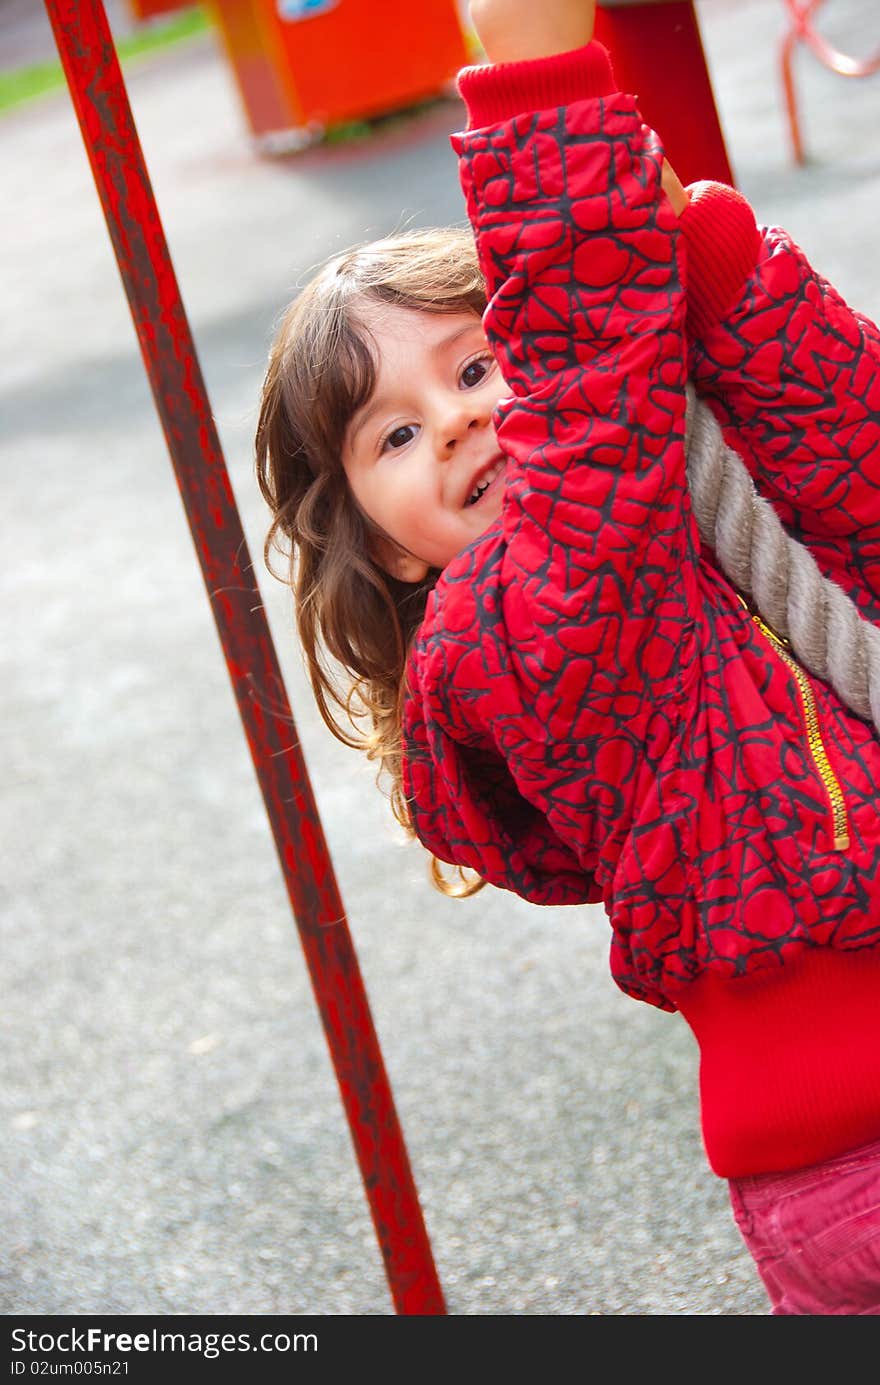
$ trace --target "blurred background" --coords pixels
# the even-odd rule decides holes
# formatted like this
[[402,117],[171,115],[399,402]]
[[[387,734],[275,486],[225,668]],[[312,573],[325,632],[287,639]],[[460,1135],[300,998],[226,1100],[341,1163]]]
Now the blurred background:
[[[4,311],[0,328],[0,479],[4,530],[2,724],[3,1076],[0,1100],[0,1303],[5,1314],[387,1314],[393,1311],[301,949],[103,219],[44,10],[37,0],[0,0],[0,126]],[[398,228],[465,220],[448,137],[464,120],[451,80],[462,59],[478,57],[463,5],[363,6],[357,22],[347,0],[318,12],[296,2],[149,8],[110,0],[107,8],[140,135],[362,966],[450,1314],[766,1314],[768,1305],[699,1142],[695,1047],[681,1022],[621,996],[608,977],[608,928],[601,909],[539,910],[496,890],[456,903],[430,889],[424,854],[404,842],[366,764],[331,738],[311,706],[284,588],[264,574],[260,556],[268,520],[253,479],[252,450],[258,395],[273,325],[312,267],[338,248]],[[879,316],[880,76],[842,76],[803,39],[790,45],[798,130],[785,96],[780,57],[793,9],[783,0],[697,0],[694,12],[705,68],[666,113],[679,141],[709,135],[762,221],[785,225],[853,306]],[[824,0],[812,24],[843,53],[867,61],[880,43],[875,0]]]

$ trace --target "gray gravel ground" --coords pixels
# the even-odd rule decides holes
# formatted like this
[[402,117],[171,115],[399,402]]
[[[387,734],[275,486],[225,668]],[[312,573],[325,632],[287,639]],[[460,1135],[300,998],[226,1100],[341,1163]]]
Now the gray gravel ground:
[[[262,806],[73,112],[63,92],[0,119],[4,301],[0,401],[4,551],[2,882],[5,973],[0,1139],[2,1308],[6,1314],[390,1314],[392,1310],[340,1103]],[[267,577],[262,586],[400,1112],[450,1313],[460,1315],[765,1315],[768,1304],[729,1214],[724,1185],[707,1170],[697,1127],[695,1046],[681,1022],[621,996],[607,976],[607,927],[601,910],[538,910],[494,890],[461,904],[431,892],[420,851],[403,843],[365,765],[323,730],[304,684],[284,591]],[[266,519],[250,470],[255,404],[272,323],[307,267],[335,248],[399,225],[461,221],[463,210],[446,136],[461,120],[455,100],[364,142],[272,161],[252,149],[230,75],[211,37],[132,67],[129,91],[252,552],[260,552]],[[700,0],[698,12],[736,175],[764,220],[784,223],[855,306],[880,315],[876,228],[880,182],[880,80],[844,81],[803,54],[798,63],[811,165],[790,164],[773,52],[782,24],[782,0]],[[878,36],[873,0],[834,0],[827,27],[845,45],[865,53]]]

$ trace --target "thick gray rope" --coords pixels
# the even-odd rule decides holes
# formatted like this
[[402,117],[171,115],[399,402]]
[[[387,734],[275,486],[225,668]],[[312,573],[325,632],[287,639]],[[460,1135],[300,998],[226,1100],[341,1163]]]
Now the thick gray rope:
[[715,551],[720,567],[735,587],[752,599],[765,623],[790,643],[793,657],[813,674],[828,682],[853,711],[880,730],[880,628],[862,617],[852,600],[838,584],[823,576],[811,552],[786,532],[771,504],[759,496],[743,460],[724,441],[719,424],[710,409],[688,385],[687,424],[687,476],[692,505],[701,539]]

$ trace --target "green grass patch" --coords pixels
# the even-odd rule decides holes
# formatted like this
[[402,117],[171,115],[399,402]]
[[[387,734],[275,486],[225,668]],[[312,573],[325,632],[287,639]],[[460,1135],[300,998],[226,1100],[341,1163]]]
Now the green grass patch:
[[[120,39],[116,44],[117,53],[123,66],[130,59],[137,58],[204,32],[209,28],[210,20],[200,6],[196,5],[169,19],[146,22],[142,30]],[[53,60],[0,73],[0,111],[9,109],[66,85],[63,69],[59,60]]]

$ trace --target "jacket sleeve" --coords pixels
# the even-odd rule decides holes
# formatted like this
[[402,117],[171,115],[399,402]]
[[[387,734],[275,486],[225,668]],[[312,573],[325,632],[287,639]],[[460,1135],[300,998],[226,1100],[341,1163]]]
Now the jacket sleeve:
[[410,697],[406,711],[406,737],[408,752],[404,761],[404,782],[417,834],[423,845],[438,859],[475,870],[489,883],[513,891],[530,902],[545,905],[569,905],[601,901],[602,893],[583,851],[559,838],[546,816],[522,795],[505,760],[490,746],[477,744],[474,735],[458,735],[433,712],[445,699],[423,684],[420,696]]
[[[650,797],[658,763],[676,752],[698,668],[698,543],[684,478],[685,303],[677,256],[678,222],[661,188],[662,148],[641,120],[633,97],[618,93],[587,96],[578,72],[576,100],[537,108],[512,73],[489,70],[476,102],[470,80],[462,85],[472,117],[478,104],[486,122],[452,138],[489,297],[484,324],[511,394],[496,411],[497,432],[508,466],[501,522],[452,562],[436,584],[412,653],[404,720],[404,781],[417,834],[436,855],[473,866],[493,882],[537,900],[609,899],[622,845],[635,824],[671,807]],[[605,53],[592,46],[560,61],[571,73]],[[514,843],[525,845],[513,870],[508,868]],[[539,63],[534,100],[546,68]]]
[[700,393],[712,404],[729,443],[743,456],[760,492],[771,500],[784,522],[813,552],[824,571],[841,582],[875,619],[880,618],[880,334],[874,324],[848,306],[839,293],[813,269],[802,249],[780,228],[761,228],[753,267],[726,304],[701,287],[718,255],[710,224],[688,231],[689,207],[682,220],[688,253],[689,295],[697,309],[688,368]]
[[659,707],[671,724],[683,700],[682,671],[695,658],[696,538],[686,489],[683,445],[686,361],[683,290],[677,258],[677,220],[661,190],[662,147],[641,121],[634,97],[616,93],[503,119],[454,137],[465,198],[490,299],[483,323],[512,395],[498,409],[496,429],[509,466],[502,523],[504,542],[503,616],[510,658],[541,742],[582,744],[625,727],[629,741],[639,743]]

